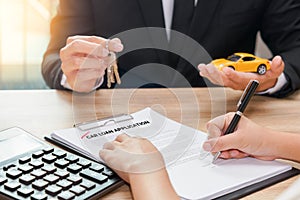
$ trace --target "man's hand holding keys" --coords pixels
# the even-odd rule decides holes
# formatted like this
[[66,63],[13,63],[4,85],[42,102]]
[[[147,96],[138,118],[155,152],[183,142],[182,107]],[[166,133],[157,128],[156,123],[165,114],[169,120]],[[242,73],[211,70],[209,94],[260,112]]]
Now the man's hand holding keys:
[[68,84],[70,85],[71,89],[77,92],[88,92],[92,91],[100,80],[102,80],[104,75],[107,68],[116,64],[115,58],[114,53],[121,52],[124,48],[122,43],[120,39],[116,38],[109,40],[101,37],[93,36],[72,36],[67,39],[66,46],[61,49],[60,54],[61,62],[62,60],[61,68],[67,79]]

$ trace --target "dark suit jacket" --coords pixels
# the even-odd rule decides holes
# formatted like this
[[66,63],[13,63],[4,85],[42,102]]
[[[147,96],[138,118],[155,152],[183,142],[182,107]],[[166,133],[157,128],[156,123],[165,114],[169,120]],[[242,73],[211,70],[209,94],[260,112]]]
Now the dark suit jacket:
[[[95,35],[109,38],[117,36],[121,38],[124,44],[126,53],[121,54],[118,60],[121,75],[128,81],[128,85],[124,79],[122,85],[126,87],[138,87],[142,84],[153,81],[153,69],[158,70],[157,75],[167,78],[160,84],[169,87],[185,87],[189,85],[196,87],[207,86],[206,82],[199,75],[195,65],[202,62],[208,63],[210,61],[200,48],[191,41],[182,40],[173,49],[188,50],[191,55],[185,58],[175,59],[167,52],[168,44],[165,32],[147,31],[126,35],[124,31],[145,27],[164,27],[163,10],[161,0],[61,0],[56,17],[51,21],[51,38],[42,66],[42,72],[45,80],[50,88],[63,89],[60,83],[62,72],[60,66],[59,51],[65,44],[68,36],[77,35]],[[226,57],[235,52],[246,52],[253,53],[255,48],[256,33],[260,30],[263,39],[274,55],[281,55],[285,62],[285,73],[289,83],[280,91],[273,96],[281,97],[289,94],[300,87],[300,1],[296,0],[249,0],[241,2],[240,0],[199,0],[189,29],[186,34],[203,46],[212,59]],[[180,73],[167,75],[171,70],[158,65],[146,66],[144,76],[139,78],[141,70],[137,69],[135,74],[125,77],[127,72],[136,67],[147,63],[158,63],[166,65]],[[148,80],[143,82],[144,77]],[[161,67],[165,70],[159,71]],[[187,80],[189,84],[184,81]]]

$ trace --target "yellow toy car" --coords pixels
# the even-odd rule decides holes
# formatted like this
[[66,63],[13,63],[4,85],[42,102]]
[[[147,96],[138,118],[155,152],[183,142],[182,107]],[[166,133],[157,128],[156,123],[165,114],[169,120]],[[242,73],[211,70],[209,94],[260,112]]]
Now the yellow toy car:
[[244,72],[256,72],[261,75],[265,74],[267,70],[269,70],[271,66],[270,65],[270,61],[266,59],[260,58],[251,54],[247,53],[235,53],[226,59],[223,59],[225,58],[213,60],[211,63],[220,70],[221,70],[225,67],[229,67],[233,69],[234,70]]

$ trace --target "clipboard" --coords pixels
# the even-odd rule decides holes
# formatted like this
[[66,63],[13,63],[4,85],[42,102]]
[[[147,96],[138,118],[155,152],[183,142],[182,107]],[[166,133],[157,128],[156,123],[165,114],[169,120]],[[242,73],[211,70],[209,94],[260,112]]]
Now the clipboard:
[[[124,122],[128,122],[133,119],[132,115],[128,114],[119,114],[117,115],[103,118],[84,122],[75,124],[74,123],[73,127],[83,132],[92,130],[98,128],[104,127],[111,124],[111,123],[116,124]],[[55,138],[50,136],[52,135],[48,135],[44,137],[45,140],[56,145],[57,145],[63,149],[67,150],[75,154],[79,154],[79,155],[91,160],[104,164],[106,164],[96,159],[91,157],[92,156],[67,143]],[[84,135],[80,136],[83,137]]]
[[[256,182],[245,185],[227,192],[222,192],[215,195],[216,196],[209,199],[212,199],[238,199],[252,193],[260,190],[284,180],[296,175],[300,174],[300,170],[293,168],[281,172],[273,175],[269,178]],[[160,119],[166,120],[167,124],[175,124],[185,126],[168,118],[164,116],[157,113],[149,108],[145,109],[129,115],[124,115],[124,114],[88,122],[81,123],[74,126],[72,130],[79,130],[82,132],[86,131],[93,130],[99,127],[108,126],[124,122],[128,122],[128,124],[136,123],[138,119],[139,120],[143,120],[141,116],[148,116],[147,113],[150,112],[155,112],[155,115],[160,115]],[[70,146],[63,142],[53,138],[49,137],[45,137],[45,139],[58,145],[80,154],[81,155],[86,156],[90,159],[89,155],[85,154],[77,149]],[[169,175],[177,193],[182,192],[176,190],[176,185],[178,183],[172,181],[172,176],[180,175],[180,173],[186,173],[187,170],[191,171],[189,167],[183,172],[182,170],[172,172]],[[264,169],[268,171],[270,170],[268,163],[264,168]],[[180,183],[187,185],[187,181],[190,184],[189,179]],[[195,131],[201,135],[205,134],[200,131],[193,129]],[[255,159],[252,161],[255,163],[260,163]],[[183,192],[181,197],[185,198]],[[184,130],[192,129],[188,127]],[[257,169],[257,168],[252,167],[252,169]],[[244,164],[247,168],[248,170],[248,166]],[[182,186],[185,187],[190,187],[188,186]],[[199,168],[196,169],[199,171]],[[132,123],[130,122],[132,119]],[[245,171],[245,167],[243,170]],[[168,171],[170,173],[169,168]],[[188,195],[186,198],[188,199]],[[258,168],[259,169],[263,168]]]
[[113,123],[115,124],[123,122],[127,122],[133,119],[132,115],[128,114],[119,114],[119,115],[108,117],[91,121],[79,123],[78,124],[74,124],[73,127],[75,127],[83,131],[85,131],[101,127],[103,127],[109,124],[109,123]]
[[[256,192],[264,189],[271,186],[300,174],[300,170],[295,168],[292,168],[292,169],[288,171],[268,179],[268,180],[263,181],[240,189],[222,196],[213,199],[216,200],[229,200],[227,199],[235,200],[239,199]],[[78,150],[67,145],[58,140],[56,140],[48,136],[45,136],[44,139],[62,148],[63,149],[70,151],[72,153],[77,154],[93,161],[97,161],[96,160],[78,151]],[[124,181],[123,184],[127,184]]]
[[258,191],[262,190],[268,187],[276,184],[283,181],[288,179],[292,177],[300,174],[300,170],[295,168],[292,168],[292,169],[288,171],[273,177],[261,182],[248,186],[238,190],[219,197],[214,199],[217,200],[226,200],[230,199],[232,200],[239,199],[246,196]]

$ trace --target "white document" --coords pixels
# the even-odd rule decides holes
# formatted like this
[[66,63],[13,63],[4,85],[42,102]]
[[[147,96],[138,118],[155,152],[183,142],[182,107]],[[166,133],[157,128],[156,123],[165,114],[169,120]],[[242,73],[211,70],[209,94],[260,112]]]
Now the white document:
[[225,160],[218,161],[216,165],[212,164],[212,155],[202,149],[202,144],[207,138],[205,133],[183,125],[165,117],[149,108],[147,108],[138,112],[131,114],[132,118],[115,123],[116,120],[107,120],[97,124],[100,127],[87,125],[83,128],[91,128],[82,130],[78,128],[73,128],[54,131],[51,135],[51,137],[62,142],[95,159],[101,161],[98,154],[104,143],[114,140],[116,136],[122,133],[126,133],[129,135],[147,138],[158,148],[164,157],[168,172],[173,186],[178,195],[186,199],[209,199],[221,196],[261,181],[290,170],[292,166],[275,161],[262,161],[252,158]]

